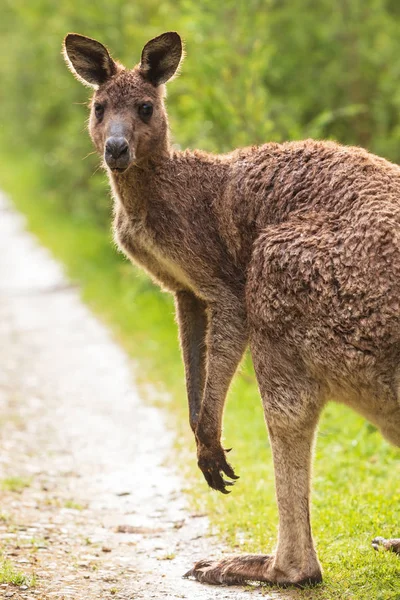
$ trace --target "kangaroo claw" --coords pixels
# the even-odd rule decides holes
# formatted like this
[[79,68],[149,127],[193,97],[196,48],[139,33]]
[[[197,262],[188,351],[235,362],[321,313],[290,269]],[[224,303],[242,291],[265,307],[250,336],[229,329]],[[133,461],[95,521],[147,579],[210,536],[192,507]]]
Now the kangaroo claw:
[[[224,449],[221,446],[211,447],[199,444],[198,449],[198,465],[202,472],[209,486],[225,495],[231,492],[225,488],[234,486],[234,481],[238,479],[231,465],[226,461]],[[225,475],[233,481],[228,481],[222,477]]]

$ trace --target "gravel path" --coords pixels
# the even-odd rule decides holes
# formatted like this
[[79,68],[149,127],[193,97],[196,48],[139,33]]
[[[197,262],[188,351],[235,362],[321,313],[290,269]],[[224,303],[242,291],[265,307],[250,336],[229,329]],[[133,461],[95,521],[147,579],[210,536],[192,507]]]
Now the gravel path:
[[206,518],[188,513],[182,492],[180,479],[164,461],[171,448],[171,433],[166,430],[160,410],[143,404],[133,381],[129,361],[104,328],[80,301],[78,292],[65,279],[60,268],[23,228],[23,219],[11,209],[4,196],[0,196],[0,414],[0,481],[12,477],[21,478],[7,483],[17,491],[0,490],[0,547],[20,571],[36,574],[36,585],[30,588],[0,584],[0,598],[27,599],[145,599],[189,598],[195,600],[219,598],[278,598],[277,594],[258,588],[253,589],[208,587],[180,578],[196,559],[222,553],[215,540],[207,536]]

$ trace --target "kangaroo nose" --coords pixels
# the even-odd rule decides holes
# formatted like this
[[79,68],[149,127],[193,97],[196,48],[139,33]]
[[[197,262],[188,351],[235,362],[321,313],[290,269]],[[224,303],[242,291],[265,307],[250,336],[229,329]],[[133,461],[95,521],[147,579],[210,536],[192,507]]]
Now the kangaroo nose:
[[107,140],[105,149],[106,153],[110,155],[111,158],[116,159],[120,158],[123,154],[127,152],[129,148],[128,144],[125,138],[119,137],[111,137]]
[[119,169],[123,170],[129,165],[130,157],[129,146],[127,140],[123,137],[111,136],[113,137],[108,138],[105,145],[105,150],[104,157],[107,164],[111,169]]

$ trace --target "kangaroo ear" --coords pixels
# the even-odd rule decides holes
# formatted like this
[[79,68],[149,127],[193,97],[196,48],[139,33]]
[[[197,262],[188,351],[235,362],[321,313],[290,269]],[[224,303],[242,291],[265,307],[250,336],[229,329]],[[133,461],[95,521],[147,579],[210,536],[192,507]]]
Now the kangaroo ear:
[[144,46],[141,57],[140,70],[144,78],[150,82],[155,86],[165,83],[174,75],[178,68],[182,57],[182,42],[180,36],[175,32],[167,32],[151,40]]
[[117,66],[111,57],[106,47],[102,44],[93,39],[77,34],[71,33],[66,36],[63,46],[63,54],[69,68],[76,77],[85,85],[96,88],[107,80],[118,71]]

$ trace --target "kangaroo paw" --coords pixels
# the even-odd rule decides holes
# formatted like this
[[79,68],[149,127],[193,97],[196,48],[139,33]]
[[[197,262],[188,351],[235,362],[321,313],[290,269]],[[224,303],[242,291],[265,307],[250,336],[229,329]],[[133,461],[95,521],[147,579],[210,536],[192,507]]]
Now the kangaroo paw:
[[199,443],[198,448],[198,465],[202,472],[207,482],[210,487],[225,494],[231,493],[226,488],[234,485],[234,481],[228,481],[222,476],[224,475],[233,480],[237,480],[239,478],[235,473],[233,469],[226,459],[225,455],[227,451],[218,445],[209,447]]

